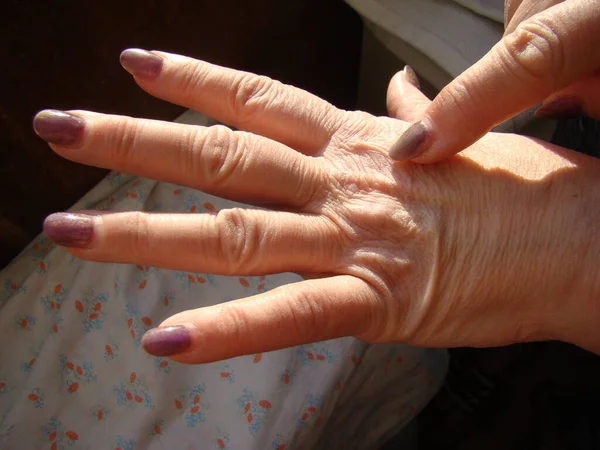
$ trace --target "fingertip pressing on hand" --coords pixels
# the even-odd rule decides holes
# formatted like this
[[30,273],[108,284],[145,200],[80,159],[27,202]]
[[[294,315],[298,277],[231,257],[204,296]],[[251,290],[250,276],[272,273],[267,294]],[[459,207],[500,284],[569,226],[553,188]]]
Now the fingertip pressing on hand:
[[428,128],[422,120],[411,125],[392,146],[389,150],[389,155],[393,160],[400,161],[409,161],[419,156],[427,150],[430,144],[431,138],[431,134]]
[[511,33],[506,36],[481,59],[443,89],[428,108],[421,121],[414,123],[389,150],[390,157],[395,160],[428,163],[439,161],[461,151],[474,143],[496,125],[542,101],[553,93],[594,72],[600,63],[600,58],[589,54],[589,49],[600,47],[600,34],[596,31],[600,19],[600,10],[594,2],[580,3],[562,2],[524,21]]

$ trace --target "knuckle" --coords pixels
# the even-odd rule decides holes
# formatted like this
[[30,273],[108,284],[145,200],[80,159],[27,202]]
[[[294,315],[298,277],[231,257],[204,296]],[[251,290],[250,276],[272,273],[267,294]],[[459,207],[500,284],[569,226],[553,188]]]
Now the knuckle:
[[191,138],[193,142],[189,146],[192,150],[191,154],[185,151],[181,154],[188,155],[182,163],[194,168],[200,163],[200,171],[206,180],[215,188],[223,188],[232,182],[235,175],[239,175],[245,160],[244,139],[241,133],[233,131],[221,124],[207,128],[206,132],[195,132]]
[[198,61],[192,61],[178,69],[179,73],[178,81],[175,87],[175,92],[184,99],[184,102],[188,102],[194,99],[199,91],[200,87],[203,85],[207,75],[206,65]]
[[227,324],[228,332],[228,336],[232,341],[234,348],[244,351],[244,347],[249,343],[248,338],[251,334],[252,328],[250,324],[251,322],[246,313],[244,308],[239,305],[234,303],[230,303],[221,311],[224,315],[223,322]]
[[304,342],[315,342],[321,339],[330,333],[327,317],[321,302],[318,300],[322,295],[317,288],[306,280],[302,289],[296,289],[287,286],[283,287],[285,297],[292,299],[287,305],[289,309],[289,316],[292,318],[291,323],[293,335],[301,337]]
[[242,208],[232,208],[218,211],[216,218],[216,223],[218,234],[219,248],[218,250],[220,259],[225,262],[227,271],[231,274],[250,273],[257,267],[258,251],[261,245],[262,236],[258,224],[250,218],[250,213],[246,210]]
[[232,91],[231,108],[236,121],[241,125],[251,122],[255,117],[263,112],[271,102],[275,101],[283,91],[281,83],[267,77],[244,73],[239,75]]
[[128,230],[129,238],[129,251],[135,261],[143,262],[151,254],[151,228],[149,224],[149,217],[147,214],[140,212],[133,212],[128,214],[125,223],[125,229]]
[[330,188],[334,183],[333,176],[325,170],[318,164],[312,164],[313,160],[305,160],[301,159],[298,164],[294,169],[295,173],[299,174],[299,180],[296,189],[296,193],[297,207],[307,210],[318,210],[327,199],[330,194]]
[[106,153],[109,159],[115,163],[122,165],[131,163],[135,164],[135,155],[136,141],[140,131],[140,122],[129,117],[117,117],[112,127],[112,132],[105,135]]
[[565,68],[565,52],[557,28],[556,19],[545,15],[538,15],[520,24],[515,31],[502,40],[503,45],[499,46],[498,56],[503,67],[510,71],[518,78],[531,79],[548,79],[550,74],[555,74],[563,72]]

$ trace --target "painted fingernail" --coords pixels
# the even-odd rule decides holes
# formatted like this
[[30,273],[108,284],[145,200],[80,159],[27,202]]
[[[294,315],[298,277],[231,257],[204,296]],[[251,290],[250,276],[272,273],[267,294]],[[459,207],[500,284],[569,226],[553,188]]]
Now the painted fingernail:
[[57,244],[65,247],[76,248],[84,248],[91,242],[94,232],[94,222],[92,217],[87,215],[74,213],[55,213],[46,218],[43,228],[44,234]]
[[408,82],[420,89],[420,84],[419,79],[415,71],[413,70],[411,66],[407,65],[406,65],[403,70],[402,72]]
[[154,79],[160,72],[163,65],[163,59],[159,56],[149,51],[138,49],[129,49],[122,52],[120,56],[120,62],[124,69],[134,76],[145,79]]
[[82,118],[66,112],[55,110],[45,110],[36,114],[33,123],[34,130],[40,137],[49,143],[62,146],[73,146],[82,140],[86,121]]
[[389,157],[397,161],[408,161],[422,154],[429,146],[428,131],[423,122],[417,122],[407,129],[404,133],[392,146],[389,151]]
[[535,111],[534,115],[537,117],[551,119],[566,119],[580,117],[584,114],[581,100],[575,97],[568,96],[566,97],[559,97],[544,103]]
[[142,345],[146,352],[154,356],[169,356],[181,353],[188,349],[191,345],[192,341],[191,336],[188,330],[185,326],[172,326],[168,327],[160,327],[152,329],[145,333],[142,339]]

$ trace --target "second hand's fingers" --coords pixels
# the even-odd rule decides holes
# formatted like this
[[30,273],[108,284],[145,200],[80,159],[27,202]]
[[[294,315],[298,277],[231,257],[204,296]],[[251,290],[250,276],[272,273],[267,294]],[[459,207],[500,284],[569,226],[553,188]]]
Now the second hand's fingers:
[[323,179],[322,171],[316,159],[301,154],[280,143],[246,132],[233,131],[223,126],[204,127],[78,111],[71,113],[50,110],[39,113],[34,120],[34,126],[38,134],[49,142],[55,151],[65,158],[89,165],[117,170],[141,176],[184,185],[239,201],[257,201],[261,203],[278,203],[298,207],[306,205],[321,186]]
[[513,32],[518,26],[522,22],[536,14],[566,0],[525,0],[523,1],[518,1],[506,2],[508,3],[505,7],[505,30],[504,34],[507,35]]
[[135,80],[144,90],[157,97],[201,112],[217,120],[235,127],[265,136],[291,146],[300,151],[312,154],[322,149],[329,141],[343,117],[342,112],[327,102],[303,90],[273,80],[266,77],[222,67],[179,55],[134,49],[122,52],[121,62],[125,69],[134,75]]
[[390,156],[395,160],[429,163],[441,160],[462,150],[474,143],[495,125],[542,101],[551,94],[594,72],[600,64],[600,56],[591,49],[600,48],[600,9],[595,1],[583,2],[563,2],[537,14],[519,25],[514,32],[504,37],[487,55],[452,82],[434,99],[423,120],[412,125],[390,149]]
[[376,307],[381,305],[374,291],[363,280],[350,276],[336,276],[329,278],[310,280],[283,286],[259,295],[218,305],[180,313],[168,319],[157,328],[149,331],[142,340],[143,347],[151,354],[157,356],[170,356],[177,361],[185,363],[205,363],[250,354],[269,351],[346,336],[359,336],[375,329],[381,329],[386,312]]
[[413,122],[421,119],[427,108],[431,102],[420,90],[419,81],[417,75],[410,66],[406,66],[403,70],[396,73],[389,82],[387,93],[387,107],[389,116],[401,120],[408,122]]
[[319,216],[273,211],[235,208],[222,210],[215,214],[154,214],[135,212],[89,214],[59,213],[49,216],[44,223],[44,233],[58,244],[69,248],[73,254],[84,259],[102,262],[130,263],[193,272],[232,275],[258,275],[283,272],[326,272],[335,267],[343,249],[343,243],[333,223]]
[[552,119],[563,119],[572,118],[584,115],[600,120],[600,74],[596,74],[574,84],[545,100],[539,109],[535,112],[535,116]]

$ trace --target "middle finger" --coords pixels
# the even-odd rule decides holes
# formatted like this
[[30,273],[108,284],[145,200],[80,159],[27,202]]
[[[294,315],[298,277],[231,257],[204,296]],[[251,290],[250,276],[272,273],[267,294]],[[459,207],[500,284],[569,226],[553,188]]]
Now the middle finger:
[[322,216],[275,211],[234,208],[222,210],[215,214],[161,214],[134,212],[87,214],[61,213],[50,215],[44,223],[44,233],[58,244],[69,248],[77,256],[88,260],[106,262],[131,263],[184,271],[229,275],[259,275],[283,272],[329,272],[340,258],[343,247],[338,230],[332,222]]

